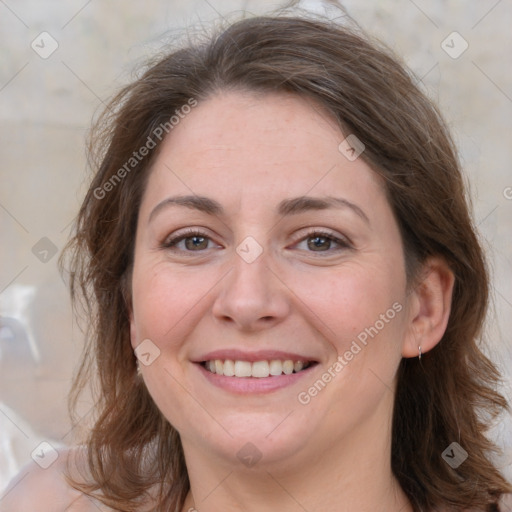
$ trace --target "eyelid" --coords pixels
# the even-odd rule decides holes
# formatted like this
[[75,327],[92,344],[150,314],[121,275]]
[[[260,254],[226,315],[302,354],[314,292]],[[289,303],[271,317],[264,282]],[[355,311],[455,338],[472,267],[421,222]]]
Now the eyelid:
[[292,235],[297,240],[301,240],[306,237],[315,234],[321,234],[333,238],[337,238],[344,241],[348,244],[353,244],[349,237],[343,234],[330,229],[331,228],[316,227],[312,227],[308,227],[301,230],[296,234]]
[[[203,237],[214,243],[218,245],[213,238],[205,228],[188,227],[177,231],[172,233],[164,238],[162,242],[159,244],[161,248],[166,249],[174,249],[176,245],[184,239],[195,236]],[[179,252],[184,253],[188,253],[192,254],[195,252],[199,253],[205,251],[187,251],[179,250]]]
[[[303,231],[299,234],[293,234],[292,246],[304,241],[308,238],[314,235],[324,237],[330,240],[339,246],[337,249],[322,251],[305,251],[311,253],[328,256],[343,250],[352,249],[353,245],[350,239],[344,235],[340,235],[328,229],[311,227],[307,231]],[[190,255],[205,253],[207,249],[195,251],[176,249],[176,245],[185,239],[195,236],[206,238],[209,241],[218,245],[205,228],[188,227],[173,233],[164,238],[160,245],[164,249],[174,250],[178,252]]]
[[319,228],[311,227],[307,231],[297,235],[294,235],[295,239],[293,246],[301,242],[314,235],[326,237],[340,246],[338,249],[331,250],[325,251],[307,251],[307,252],[331,255],[342,250],[353,249],[354,247],[353,243],[347,236],[339,234],[328,229],[324,228]]

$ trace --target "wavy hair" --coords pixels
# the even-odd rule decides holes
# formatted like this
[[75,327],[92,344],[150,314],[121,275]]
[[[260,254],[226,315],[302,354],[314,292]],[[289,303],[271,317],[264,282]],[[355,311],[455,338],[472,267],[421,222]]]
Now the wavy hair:
[[[89,478],[86,482],[70,480],[73,486],[119,511],[135,511],[151,496],[158,510],[180,511],[190,486],[179,435],[157,408],[142,381],[136,375],[136,360],[131,346],[129,326],[130,282],[138,209],[159,143],[127,171],[126,165],[135,150],[147,144],[148,138],[192,99],[200,103],[219,91],[244,90],[266,93],[287,92],[318,103],[331,114],[344,134],[355,134],[367,147],[361,157],[385,182],[387,196],[402,234],[409,286],[414,286],[416,272],[429,255],[443,256],[456,277],[447,331],[438,345],[419,359],[402,359],[399,366],[392,427],[392,471],[416,511],[431,511],[443,505],[458,511],[473,507],[486,511],[497,510],[498,499],[512,489],[492,462],[493,443],[486,437],[486,427],[509,405],[496,390],[500,377],[495,365],[481,351],[482,330],[488,305],[489,279],[483,251],[470,215],[470,206],[454,144],[436,107],[417,87],[417,81],[387,48],[357,31],[329,21],[283,15],[246,18],[219,29],[207,39],[172,50],[152,62],[142,75],[115,95],[93,128],[90,143],[90,162],[94,175],[78,215],[76,229],[61,262],[70,272],[70,285],[75,304],[84,304],[89,326],[84,356],[70,395],[72,408],[92,377],[97,377],[96,418],[86,442]],[[453,470],[440,455],[455,440],[470,453],[465,462]],[[125,165],[122,180],[112,181]]]

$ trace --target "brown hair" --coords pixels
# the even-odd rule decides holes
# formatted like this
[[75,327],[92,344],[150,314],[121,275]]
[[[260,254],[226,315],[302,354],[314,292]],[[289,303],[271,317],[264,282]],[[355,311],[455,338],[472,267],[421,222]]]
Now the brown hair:
[[[286,16],[243,19],[218,32],[208,40],[170,52],[151,65],[140,78],[123,89],[110,103],[93,130],[91,153],[95,175],[79,212],[75,236],[69,244],[72,297],[84,297],[90,325],[85,355],[71,394],[72,406],[94,372],[99,378],[97,418],[86,443],[91,482],[72,485],[109,505],[121,511],[133,511],[157,488],[158,510],[180,510],[190,486],[179,436],[156,407],[141,379],[136,378],[136,362],[130,342],[128,311],[131,269],[138,209],[159,144],[128,170],[126,163],[170,117],[192,99],[200,103],[217,91],[232,89],[295,94],[321,105],[338,121],[343,134],[354,134],[367,146],[361,157],[382,177],[403,238],[409,283],[414,283],[415,272],[430,254],[444,257],[455,276],[451,315],[442,341],[420,359],[402,359],[399,368],[392,429],[392,470],[416,510],[429,511],[444,505],[459,511],[470,507],[493,511],[500,496],[512,489],[490,460],[495,447],[484,435],[487,426],[508,404],[496,390],[500,374],[478,347],[488,303],[489,281],[483,253],[470,216],[465,189],[454,146],[438,111],[416,85],[415,81],[383,46],[353,30],[328,21]],[[454,440],[469,452],[469,458],[453,470],[440,455]],[[122,178],[114,183],[112,179],[125,165]]]

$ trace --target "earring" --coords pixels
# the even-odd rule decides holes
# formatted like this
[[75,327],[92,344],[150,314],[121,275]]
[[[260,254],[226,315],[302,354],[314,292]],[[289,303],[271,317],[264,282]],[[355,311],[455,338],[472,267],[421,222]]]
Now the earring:
[[419,346],[418,349],[419,353],[418,358],[420,361],[422,356],[421,346]]
[[141,377],[142,373],[139,361],[138,362],[138,358],[136,362],[137,376],[140,377]]

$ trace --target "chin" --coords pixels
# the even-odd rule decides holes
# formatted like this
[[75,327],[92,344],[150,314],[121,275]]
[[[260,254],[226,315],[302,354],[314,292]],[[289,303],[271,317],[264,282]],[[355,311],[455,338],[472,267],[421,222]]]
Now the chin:
[[[180,432],[185,451],[189,445],[193,449],[199,448],[210,453],[230,466],[234,466],[239,470],[249,469],[269,471],[290,468],[290,463],[298,463],[302,460],[313,456],[321,440],[318,435],[319,428],[306,418],[311,418],[312,411],[290,408],[289,410],[277,409],[273,412],[233,413],[223,417],[222,427],[210,418],[208,429],[197,430],[197,424],[191,424]],[[207,425],[203,417],[203,426]]]

